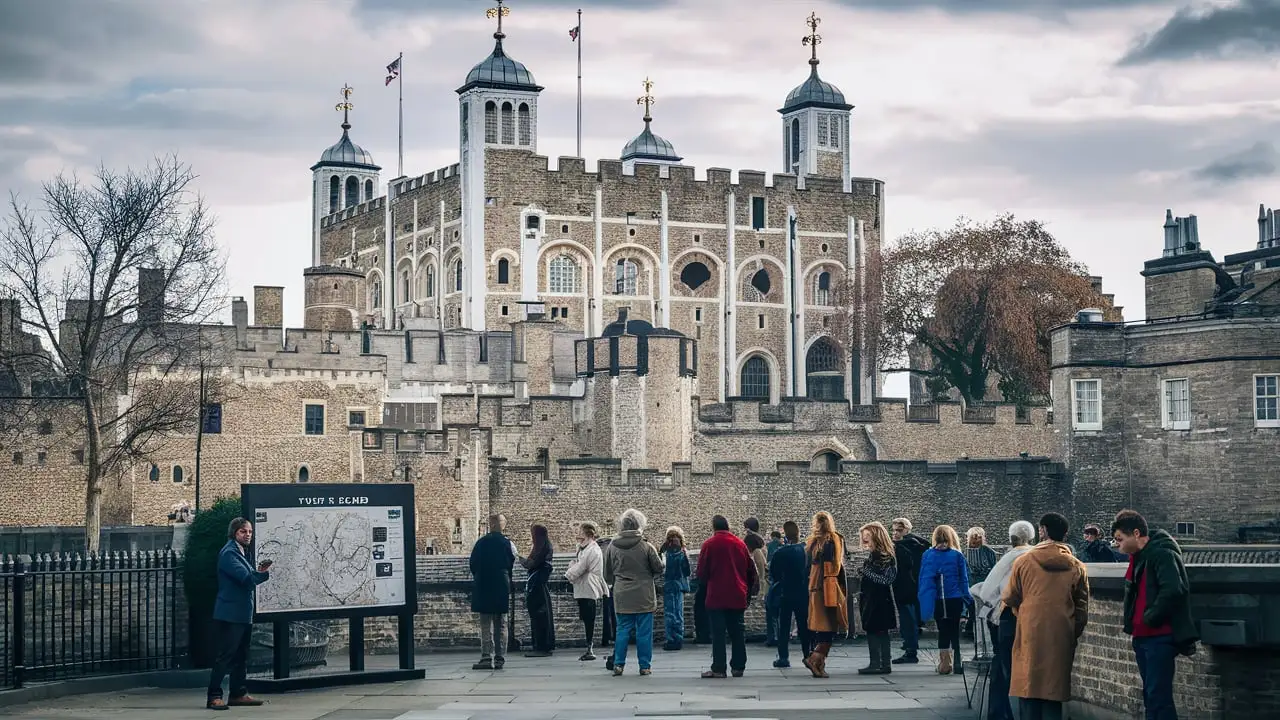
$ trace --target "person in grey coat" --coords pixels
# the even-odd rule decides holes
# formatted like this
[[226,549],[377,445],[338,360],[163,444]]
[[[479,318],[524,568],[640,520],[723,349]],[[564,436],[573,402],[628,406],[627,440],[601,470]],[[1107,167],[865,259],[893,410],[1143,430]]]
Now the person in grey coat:
[[653,621],[657,606],[655,580],[664,574],[664,563],[653,546],[641,537],[647,524],[646,516],[637,509],[628,509],[618,519],[619,533],[606,550],[604,568],[605,580],[613,589],[614,606],[617,619],[617,629],[614,647],[613,676],[622,676],[627,656],[629,633],[635,630],[640,675],[650,675],[653,646]]
[[[246,518],[238,517],[229,522],[228,541],[219,552],[217,567],[218,588],[214,606],[211,636],[217,644],[217,652],[211,669],[206,708],[223,711],[232,706],[261,706],[263,702],[248,695],[246,685],[247,663],[253,617],[255,609],[255,588],[269,579],[270,559],[258,564],[256,571],[247,553],[252,542],[253,526]],[[222,683],[230,674],[229,701],[222,700]]]

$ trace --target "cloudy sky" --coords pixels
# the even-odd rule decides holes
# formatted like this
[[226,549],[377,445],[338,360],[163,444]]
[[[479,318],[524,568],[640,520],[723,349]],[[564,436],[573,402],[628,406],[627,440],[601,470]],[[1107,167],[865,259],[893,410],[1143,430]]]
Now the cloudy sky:
[[[1164,209],[1199,215],[1202,242],[1218,256],[1254,246],[1258,203],[1280,204],[1280,79],[1274,58],[1280,46],[1280,0],[1235,0],[1186,7],[1178,0],[784,0],[510,0],[507,49],[546,86],[540,102],[540,152],[551,157],[574,154],[575,47],[566,34],[583,6],[585,156],[613,157],[642,124],[635,102],[646,74],[655,81],[655,126],[694,167],[778,170],[780,101],[807,75],[804,20],[812,10],[822,18],[821,73],[856,105],[851,135],[855,173],[886,181],[888,234],[952,223],[959,214],[984,219],[1005,211],[1041,219],[1118,297],[1130,320],[1143,317],[1140,263],[1161,253]],[[229,250],[230,293],[249,295],[253,284],[286,284],[288,322],[301,323],[301,269],[309,258],[309,167],[339,135],[338,88],[354,86],[353,135],[393,177],[396,163],[396,91],[383,86],[384,66],[404,52],[405,173],[417,175],[457,161],[456,86],[493,45],[483,0],[0,0],[0,187],[29,195],[59,170],[143,164],[156,154],[176,152],[201,175],[200,188],[219,215],[219,237]]]

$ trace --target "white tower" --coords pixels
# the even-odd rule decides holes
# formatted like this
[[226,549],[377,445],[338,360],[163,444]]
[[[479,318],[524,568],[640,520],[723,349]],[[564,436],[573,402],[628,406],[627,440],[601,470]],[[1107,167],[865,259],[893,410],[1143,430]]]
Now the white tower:
[[336,105],[335,110],[343,111],[342,135],[339,141],[324,151],[319,161],[311,167],[313,174],[313,247],[312,266],[327,264],[321,253],[320,240],[321,218],[338,211],[375,198],[379,191],[379,172],[381,168],[375,164],[370,153],[350,140],[349,112],[354,108],[349,99],[354,89],[345,84],[341,91],[343,101]]
[[460,162],[462,189],[462,255],[463,269],[462,326],[477,330],[486,330],[486,298],[487,294],[484,220],[486,208],[485,181],[486,149],[491,148],[512,149],[537,152],[537,100],[542,89],[524,65],[506,55],[503,45],[502,19],[511,13],[503,4],[504,0],[497,0],[497,7],[488,9],[487,16],[498,20],[494,49],[490,55],[470,70],[464,84],[456,91],[460,97]]
[[810,74],[806,81],[791,91],[781,109],[783,124],[783,171],[797,174],[799,187],[804,188],[805,177],[821,177],[842,179],[845,192],[851,191],[849,143],[849,125],[851,105],[846,102],[843,93],[836,87],[820,79],[817,70],[819,62],[816,50],[823,38],[816,33],[820,20],[814,13],[806,20],[811,33],[803,38],[803,44],[811,47]]
[[642,84],[646,94],[637,99],[637,104],[643,105],[645,110],[643,119],[645,124],[643,131],[625,145],[620,158],[623,162],[623,172],[629,174],[634,172],[636,162],[663,165],[671,165],[679,163],[683,159],[676,154],[672,143],[652,132],[650,127],[652,120],[650,112],[651,105],[656,102],[651,93],[653,84],[647,77]]

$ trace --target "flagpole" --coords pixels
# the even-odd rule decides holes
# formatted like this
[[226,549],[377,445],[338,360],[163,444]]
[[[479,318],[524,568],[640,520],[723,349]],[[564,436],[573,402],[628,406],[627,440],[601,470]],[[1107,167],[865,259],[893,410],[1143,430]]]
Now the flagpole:
[[404,152],[403,133],[403,69],[402,65],[403,53],[401,52],[398,58],[398,63],[397,68],[401,71],[397,73],[399,83],[398,142],[398,177],[403,177],[403,156]]
[[582,158],[582,71],[582,37],[581,20],[582,12],[579,8],[577,12],[578,20],[577,31],[578,29],[577,46],[577,157]]

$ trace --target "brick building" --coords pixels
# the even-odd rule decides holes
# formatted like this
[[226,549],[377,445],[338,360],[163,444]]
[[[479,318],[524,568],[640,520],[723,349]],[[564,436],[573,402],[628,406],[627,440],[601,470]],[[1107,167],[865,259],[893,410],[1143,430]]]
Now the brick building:
[[1053,403],[1062,435],[1061,452],[1076,481],[1076,508],[1083,518],[1103,519],[1118,506],[1140,507],[1148,520],[1179,535],[1212,541],[1233,540],[1260,531],[1275,532],[1280,513],[1274,458],[1280,453],[1280,233],[1280,217],[1262,207],[1256,249],[1228,255],[1219,263],[1200,244],[1196,217],[1176,218],[1167,212],[1163,253],[1144,265],[1147,321],[1132,324],[1102,322],[1098,315],[1085,311],[1076,321],[1055,330],[1052,337]]

